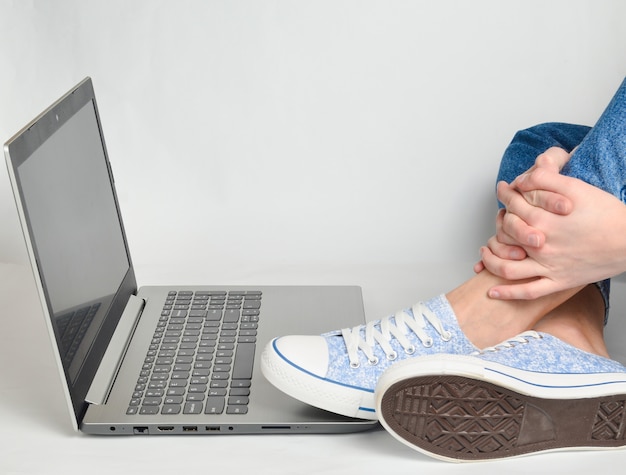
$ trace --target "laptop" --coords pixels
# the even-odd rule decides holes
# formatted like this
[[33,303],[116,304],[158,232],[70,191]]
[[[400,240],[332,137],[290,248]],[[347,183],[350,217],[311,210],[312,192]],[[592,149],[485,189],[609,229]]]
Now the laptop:
[[347,418],[310,407],[280,392],[262,377],[257,356],[273,337],[286,334],[316,334],[335,328],[354,326],[365,323],[361,290],[354,286],[145,286],[138,289],[120,211],[91,79],[86,78],[53,104],[4,145],[7,164],[33,272],[75,430],[90,434],[127,435],[308,433],[343,433],[371,429],[376,422]]

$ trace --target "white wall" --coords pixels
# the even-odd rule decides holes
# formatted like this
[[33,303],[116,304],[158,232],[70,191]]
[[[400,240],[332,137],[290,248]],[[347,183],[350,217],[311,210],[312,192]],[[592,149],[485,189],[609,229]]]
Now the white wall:
[[[246,280],[276,273],[306,275],[309,269],[364,269],[382,265],[471,262],[490,233],[495,210],[492,187],[502,151],[516,130],[547,120],[593,124],[626,73],[626,2],[618,0],[330,1],[158,1],[96,0],[0,1],[0,138],[3,142],[85,75],[93,78],[137,274],[156,281],[178,278],[196,255],[200,260],[193,276],[205,283]],[[5,169],[0,172],[0,261],[25,262],[25,253]],[[240,271],[226,269],[234,260],[244,264]]]

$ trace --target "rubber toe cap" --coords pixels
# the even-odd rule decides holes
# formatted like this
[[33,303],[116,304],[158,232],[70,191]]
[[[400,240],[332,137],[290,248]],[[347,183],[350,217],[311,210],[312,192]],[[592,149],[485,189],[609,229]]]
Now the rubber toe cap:
[[325,377],[328,369],[329,355],[328,347],[325,338],[321,336],[297,336],[296,335],[282,337],[275,340],[274,345],[275,349],[281,358],[300,369],[320,377]]

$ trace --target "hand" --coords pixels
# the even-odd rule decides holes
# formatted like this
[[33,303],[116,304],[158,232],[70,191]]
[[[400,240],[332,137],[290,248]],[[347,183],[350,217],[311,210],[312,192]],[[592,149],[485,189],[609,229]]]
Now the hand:
[[[501,259],[514,260],[521,260],[528,257],[523,246],[540,247],[545,241],[545,236],[542,231],[530,226],[514,214],[502,209],[498,213],[496,220],[496,235],[489,239],[487,245],[489,251]],[[517,189],[529,204],[541,207],[548,211],[558,214],[567,215],[571,210],[572,205],[568,198],[548,190],[534,189],[527,189],[523,190]],[[537,169],[544,169],[553,171],[558,173],[571,158],[571,154],[558,147],[551,147],[536,158],[535,163],[531,168],[510,185],[516,187],[516,182],[523,181]],[[498,184],[498,197],[502,203],[501,190],[507,189],[507,184],[503,182]],[[482,271],[485,267],[481,259],[473,268],[476,273]],[[486,251],[482,248],[481,255]]]
[[[488,247],[482,248],[482,262],[487,270],[508,280],[534,279],[528,282],[495,286],[489,292],[490,297],[504,299],[533,299],[559,291],[598,281],[619,274],[626,269],[626,206],[614,196],[580,180],[561,175],[552,168],[538,168],[523,174],[510,185],[503,184],[498,187],[499,197],[507,208],[507,213],[503,215],[500,229],[524,229],[543,230],[526,243],[519,240],[533,234],[523,233],[513,237],[507,232],[501,246],[513,241],[526,252],[526,257],[520,260],[507,260],[499,256]],[[526,199],[534,190],[541,190],[548,193],[536,196],[558,198],[569,214],[557,214],[530,203]],[[514,222],[519,219],[528,227],[506,225],[507,216]]]

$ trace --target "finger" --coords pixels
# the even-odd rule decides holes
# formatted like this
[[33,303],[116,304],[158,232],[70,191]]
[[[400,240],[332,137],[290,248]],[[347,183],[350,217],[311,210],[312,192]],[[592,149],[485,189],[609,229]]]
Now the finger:
[[507,241],[505,237],[501,237],[498,235],[499,240],[517,245],[521,247],[528,246],[535,248],[542,247],[545,243],[546,238],[543,232],[529,225],[523,220],[516,215],[508,211],[504,216],[501,231],[502,234],[511,238],[511,241]]
[[480,261],[475,264],[474,263],[473,269],[474,273],[478,274],[478,273],[482,272],[485,268],[483,263],[484,262]]
[[481,260],[485,268],[491,273],[504,279],[513,281],[527,279],[533,279],[542,276],[544,270],[542,266],[532,259],[529,258],[521,260],[515,261],[501,258],[491,252],[489,248],[483,247],[481,250]]
[[540,278],[532,281],[519,284],[511,284],[495,286],[488,290],[488,296],[493,299],[504,300],[531,300],[551,294],[558,290],[553,285],[552,281],[546,278]]
[[505,204],[507,211],[503,217],[502,230],[512,238],[517,245],[539,247],[545,242],[545,234],[532,226],[532,222],[537,222],[537,217],[547,211],[529,204],[521,193],[504,182],[500,182],[497,187],[498,199]]
[[497,256],[503,259],[514,260],[520,260],[524,259],[527,255],[526,251],[521,247],[515,244],[511,245],[504,243],[499,240],[498,236],[494,236],[488,240],[487,245],[491,252]]
[[568,191],[574,182],[580,182],[575,178],[565,176],[547,169],[537,168],[531,172],[523,174],[515,179],[511,186],[523,192],[527,192],[535,190],[543,190],[559,194],[567,198],[569,197]]
[[[504,244],[510,246],[518,246],[519,244],[514,238],[508,235],[505,231],[503,227],[504,218],[506,214],[506,209],[500,209],[497,215],[496,220],[496,235],[489,239],[487,244],[493,251],[494,247],[491,243],[494,239],[497,243]],[[496,252],[501,258],[506,256],[501,255]],[[525,252],[522,248],[522,250],[525,255]]]
[[521,190],[504,182],[499,182],[497,185],[497,197],[504,205],[506,211],[515,214],[526,221],[532,218],[533,214],[537,212],[537,208],[528,202],[523,195],[522,192],[530,192],[537,189],[533,188]]
[[570,214],[573,209],[573,203],[566,197],[554,192],[543,190],[534,190],[526,192],[522,191],[521,193],[528,203],[536,207],[539,207],[554,214],[565,215]]
[[559,147],[551,147],[537,157],[534,165],[539,168],[546,168],[556,172],[560,172],[564,166],[569,160],[571,156],[567,151]]

